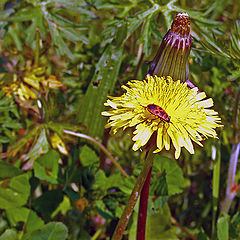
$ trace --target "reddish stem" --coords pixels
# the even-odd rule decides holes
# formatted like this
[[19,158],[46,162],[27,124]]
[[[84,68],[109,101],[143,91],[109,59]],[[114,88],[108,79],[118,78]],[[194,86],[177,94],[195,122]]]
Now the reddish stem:
[[145,181],[143,188],[141,192],[140,199],[139,211],[138,216],[137,235],[137,240],[145,240],[146,221],[147,217],[148,200],[150,183],[152,168],[152,166],[149,170],[148,175]]

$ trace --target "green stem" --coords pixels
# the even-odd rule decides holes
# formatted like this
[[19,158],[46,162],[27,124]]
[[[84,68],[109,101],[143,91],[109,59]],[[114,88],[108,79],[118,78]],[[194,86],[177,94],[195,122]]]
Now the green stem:
[[35,52],[34,65],[37,67],[39,64],[40,48],[40,33],[38,29],[36,31],[36,47]]
[[113,235],[112,240],[121,240],[122,238],[123,233],[126,228],[131,216],[133,210],[138,198],[140,194],[149,172],[152,166],[154,154],[153,156],[153,148],[151,148],[151,149],[148,153],[147,157],[145,161],[141,172],[137,179],[137,181],[132,192],[127,204],[119,221]]
[[[217,145],[213,146],[213,151],[216,151],[216,156],[213,156],[214,163],[213,168],[213,193],[212,191],[213,198],[213,202],[212,200],[213,207],[212,212],[213,210],[212,219],[212,239],[215,239],[216,230],[215,228],[217,211],[218,209],[219,188],[220,182],[220,171],[221,159],[220,146],[219,144],[215,144]],[[215,155],[214,153],[213,155]]]

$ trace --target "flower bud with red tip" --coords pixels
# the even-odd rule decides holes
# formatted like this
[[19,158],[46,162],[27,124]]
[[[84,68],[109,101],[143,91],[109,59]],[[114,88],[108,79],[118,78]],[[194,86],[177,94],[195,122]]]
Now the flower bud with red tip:
[[189,15],[185,12],[181,13],[178,13],[175,18],[172,24],[171,28],[164,37],[161,43],[158,51],[155,57],[151,63],[149,68],[148,74],[152,75],[163,76],[171,76],[175,80],[180,80],[185,81],[189,79],[189,74],[188,59],[192,45],[192,40],[190,34],[190,20]]

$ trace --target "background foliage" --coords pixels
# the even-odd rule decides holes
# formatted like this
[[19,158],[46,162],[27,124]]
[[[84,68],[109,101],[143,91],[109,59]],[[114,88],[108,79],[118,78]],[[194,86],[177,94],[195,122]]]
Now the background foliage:
[[[192,156],[185,150],[176,163],[171,152],[163,152],[155,158],[151,184],[148,214],[147,239],[240,239],[240,221],[238,196],[233,200],[229,213],[220,214],[219,208],[225,196],[227,173],[232,145],[239,142],[238,134],[239,98],[240,56],[240,2],[236,0],[194,1],[142,0],[72,0],[68,1],[58,0],[41,1],[37,0],[1,0],[0,5],[0,88],[0,147],[1,151],[0,172],[0,239],[109,239],[121,214],[142,166],[143,152],[132,152],[131,132],[127,131],[115,136],[109,136],[108,131],[104,131],[105,118],[100,115],[104,108],[103,104],[109,94],[120,95],[122,91],[120,85],[131,79],[144,79],[149,66],[144,62],[152,60],[163,37],[169,28],[173,19],[177,12],[188,11],[192,21],[193,48],[190,57],[190,80],[215,101],[215,108],[221,116],[224,126],[219,132],[219,140],[206,140],[204,148],[196,147],[196,153]],[[117,160],[130,177],[124,177],[93,141],[81,140],[64,133],[63,129],[84,133],[103,143]],[[124,239],[135,239],[136,231],[137,211],[136,207]],[[216,161],[221,162],[221,169],[217,172],[214,181],[213,171]],[[236,184],[240,179],[239,168],[236,173]]]

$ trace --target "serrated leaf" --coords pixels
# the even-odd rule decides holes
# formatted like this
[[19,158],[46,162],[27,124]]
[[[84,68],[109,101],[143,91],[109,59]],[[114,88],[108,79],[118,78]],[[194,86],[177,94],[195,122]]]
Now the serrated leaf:
[[55,151],[55,150],[51,150],[39,158],[35,161],[34,162],[34,170],[35,176],[41,180],[44,180],[53,184],[57,184],[59,165],[58,167],[59,156],[58,152]]
[[28,240],[64,240],[66,239],[68,234],[68,230],[66,226],[62,223],[58,222],[51,222],[43,226],[37,230],[33,232],[32,233],[29,238],[25,239]]
[[181,168],[177,165],[176,161],[175,161],[171,159],[160,155],[156,155],[154,158],[154,166],[162,173],[163,173],[165,169],[166,173],[166,178],[168,190],[168,195],[170,196],[179,193],[181,193],[184,185],[184,181],[183,174]]
[[94,163],[99,162],[99,159],[95,152],[90,148],[86,145],[85,144],[81,150],[80,155],[80,160],[83,166],[88,166],[93,164]]
[[29,174],[27,173],[11,178],[8,184],[5,187],[3,183],[0,188],[0,209],[7,209],[12,208],[19,207],[25,204],[27,201],[30,194]]
[[79,110],[78,120],[84,124],[88,127],[88,134],[93,137],[97,137],[101,138],[103,134],[104,130],[104,125],[107,119],[100,115],[104,108],[104,103],[108,95],[113,91],[118,74],[122,59],[123,48],[113,48],[110,44],[105,50],[100,59],[96,67],[95,74],[88,87],[86,94],[82,103]]
[[0,160],[0,180],[7,178],[11,178],[15,176],[21,175],[23,172],[19,169],[8,163],[6,163]]

